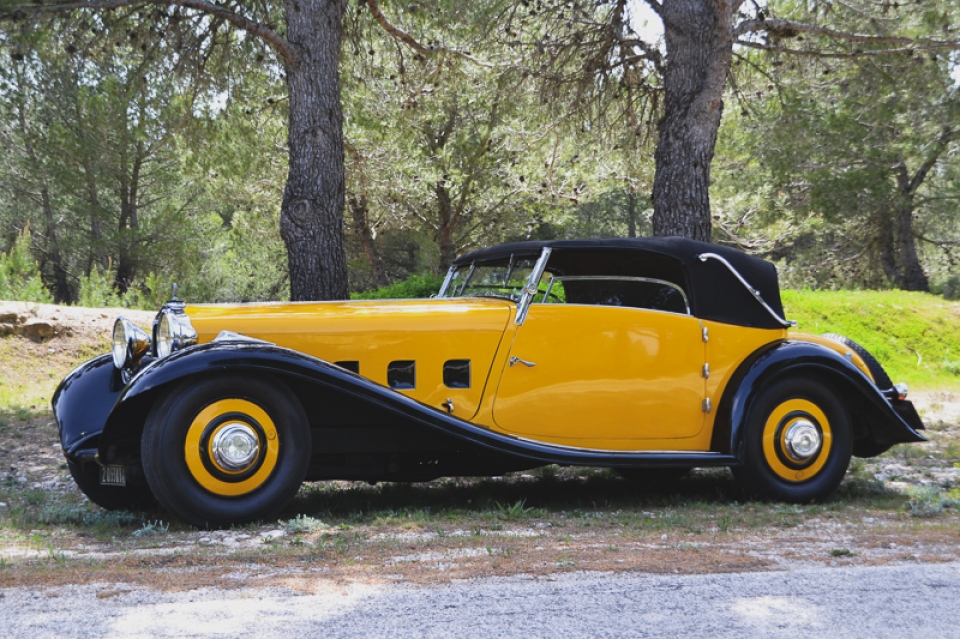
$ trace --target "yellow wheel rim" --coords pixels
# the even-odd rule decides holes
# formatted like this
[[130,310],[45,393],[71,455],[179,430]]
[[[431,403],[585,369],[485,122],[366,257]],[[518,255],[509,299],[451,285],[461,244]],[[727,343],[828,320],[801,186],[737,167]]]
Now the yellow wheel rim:
[[[779,404],[769,415],[764,425],[762,440],[765,460],[770,469],[780,478],[788,482],[797,483],[811,479],[819,473],[829,457],[833,442],[832,432],[828,418],[818,406],[809,400],[794,398]],[[822,439],[819,450],[808,459],[797,459],[790,451],[786,436],[790,425],[799,420],[809,422],[818,428]]]
[[[192,477],[207,491],[221,496],[240,496],[251,492],[262,486],[276,468],[279,451],[279,440],[274,422],[261,407],[249,401],[240,399],[223,399],[208,405],[194,418],[187,432],[184,448],[185,461]],[[240,469],[228,469],[217,463],[212,444],[218,431],[230,424],[238,422],[251,425],[257,433],[260,454],[248,467]],[[237,480],[232,480],[231,475],[237,476]]]

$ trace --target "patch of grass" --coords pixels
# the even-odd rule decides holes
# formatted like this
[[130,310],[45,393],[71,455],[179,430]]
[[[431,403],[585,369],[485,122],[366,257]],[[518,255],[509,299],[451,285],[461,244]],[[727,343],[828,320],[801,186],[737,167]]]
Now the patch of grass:
[[908,491],[910,498],[908,502],[908,512],[912,517],[927,518],[935,517],[943,513],[948,508],[956,509],[960,508],[960,498],[955,498],[953,494],[956,490],[945,494],[941,488],[934,486],[911,487]]
[[315,533],[331,527],[319,519],[301,514],[291,519],[279,523],[288,531],[297,534],[306,534]]
[[927,388],[960,388],[960,303],[947,301],[940,297],[923,293],[899,291],[809,291],[783,291],[782,297],[787,317],[798,321],[797,330],[814,334],[839,333],[861,344],[881,363],[894,381]]

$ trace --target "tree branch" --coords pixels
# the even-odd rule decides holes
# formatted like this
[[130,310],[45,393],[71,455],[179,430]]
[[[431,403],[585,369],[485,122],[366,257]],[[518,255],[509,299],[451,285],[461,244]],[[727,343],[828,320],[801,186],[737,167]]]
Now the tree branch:
[[288,66],[296,66],[300,57],[296,46],[274,30],[259,22],[248,18],[225,7],[205,0],[78,0],[70,2],[42,2],[35,4],[14,6],[0,13],[0,20],[7,19],[26,13],[47,13],[80,9],[106,10],[139,5],[169,5],[192,9],[220,18],[262,40],[277,50]]
[[[909,54],[919,51],[935,50],[942,48],[937,46],[917,46],[893,48],[889,49],[861,50],[854,52],[826,52],[815,50],[807,50],[742,40],[736,40],[735,44],[748,48],[795,55],[831,59],[854,59],[864,57],[904,54]],[[960,49],[960,42],[957,47]]]
[[440,46],[424,46],[412,36],[393,24],[385,17],[380,8],[377,0],[366,0],[367,5],[376,21],[394,38],[402,42],[424,56],[429,57],[439,53],[448,53],[484,67],[490,68],[494,65],[478,59],[465,52]]
[[960,130],[953,130],[948,126],[944,126],[929,155],[910,181],[908,187],[910,193],[914,193],[921,185],[929,172],[937,162],[950,143],[960,138]]
[[[755,33],[763,33],[782,38],[792,38],[802,34],[822,36],[836,40],[854,43],[899,45],[911,48],[932,48],[952,50],[960,50],[960,40],[911,39],[905,37],[863,34],[842,31],[805,23],[776,18],[756,18],[741,22],[734,29],[734,36],[738,41],[742,36]],[[740,45],[748,43],[740,41]]]

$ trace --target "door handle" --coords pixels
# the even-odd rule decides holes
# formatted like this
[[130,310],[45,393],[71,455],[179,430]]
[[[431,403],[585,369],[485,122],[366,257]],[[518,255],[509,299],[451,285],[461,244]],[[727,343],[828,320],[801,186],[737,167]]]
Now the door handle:
[[537,365],[533,362],[527,361],[515,356],[511,356],[509,359],[509,366],[513,366],[519,363],[524,365],[528,367],[533,367]]

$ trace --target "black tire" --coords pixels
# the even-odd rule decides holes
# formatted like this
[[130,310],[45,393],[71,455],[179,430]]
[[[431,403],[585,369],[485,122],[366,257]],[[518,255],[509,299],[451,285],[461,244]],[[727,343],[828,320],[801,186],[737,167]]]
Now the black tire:
[[82,464],[71,460],[67,460],[68,468],[75,482],[81,491],[94,503],[109,511],[123,510],[136,512],[150,510],[156,506],[156,500],[149,487],[146,483],[132,484],[124,487],[116,486],[104,486],[100,484],[100,467],[95,463]]
[[[221,527],[271,519],[292,500],[304,478],[310,461],[311,441],[309,425],[300,403],[287,387],[280,382],[257,380],[234,375],[226,375],[200,380],[188,380],[176,387],[152,408],[145,425],[142,440],[143,465],[150,486],[162,506],[178,517],[200,528]],[[212,454],[215,434],[237,423],[257,441],[253,459],[241,470],[225,470]]]
[[844,336],[837,334],[828,333],[821,336],[843,344],[858,354],[864,361],[877,387],[882,390],[886,390],[893,387],[893,382],[881,365],[868,351],[856,342]]
[[[749,408],[741,435],[742,465],[733,471],[743,491],[750,497],[798,503],[805,503],[824,500],[836,490],[846,473],[852,454],[852,436],[848,414],[839,400],[826,385],[808,378],[786,378],[774,382],[761,390]],[[806,422],[820,433],[821,446],[806,457],[795,457],[786,443],[786,434],[791,426]]]

